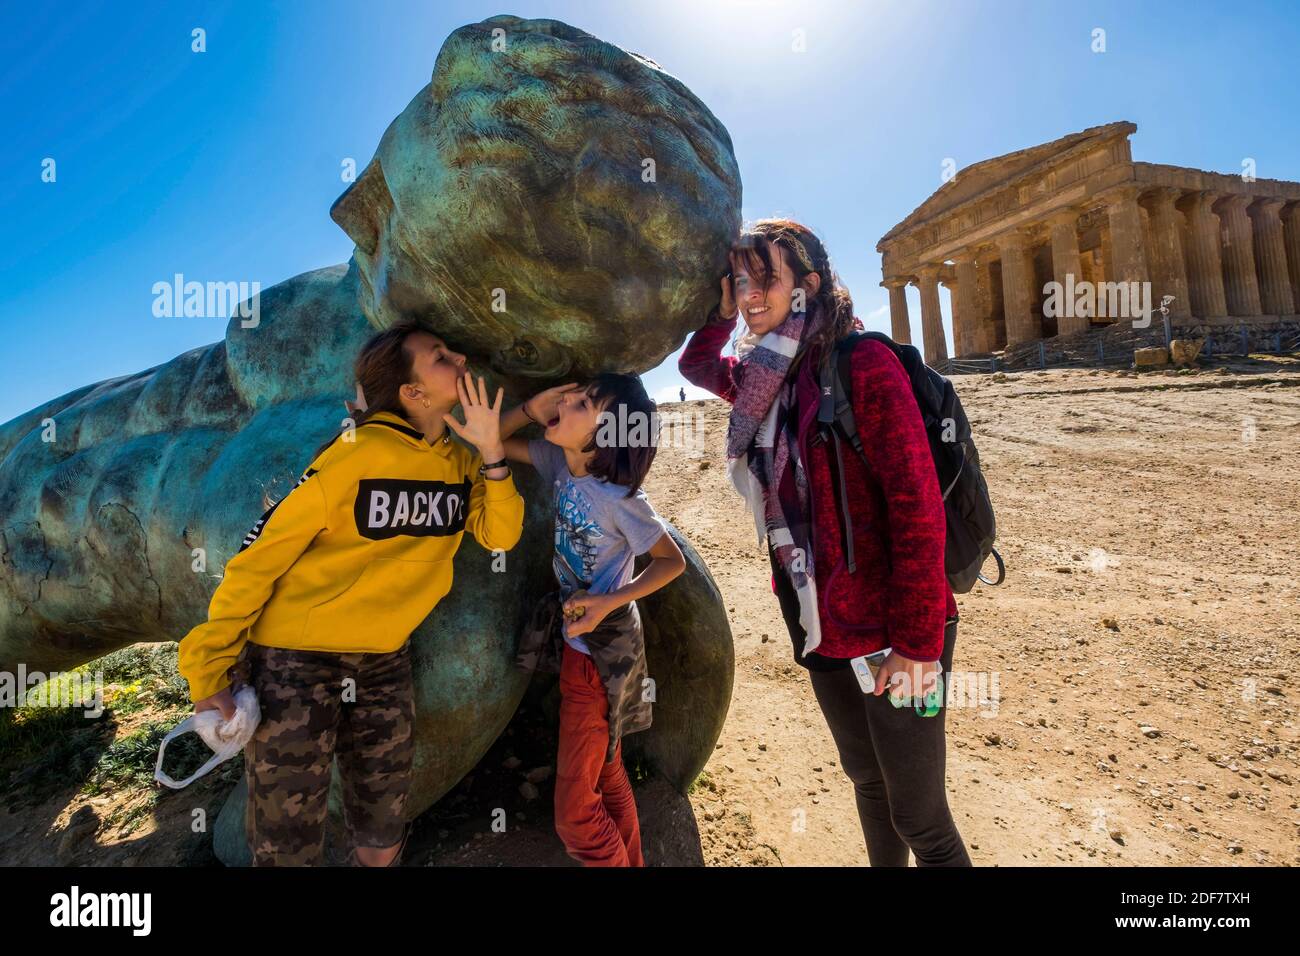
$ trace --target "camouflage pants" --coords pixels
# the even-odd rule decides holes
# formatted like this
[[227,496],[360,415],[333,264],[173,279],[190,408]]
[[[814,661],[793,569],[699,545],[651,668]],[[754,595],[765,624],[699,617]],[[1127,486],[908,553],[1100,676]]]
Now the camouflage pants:
[[414,704],[410,641],[391,653],[335,653],[292,650],[247,643],[241,663],[259,699],[263,719],[244,752],[248,792],[246,825],[254,866],[320,865],[322,858],[332,761],[337,758],[342,786],[344,817],[352,847],[385,847],[404,842],[410,831],[405,815],[412,773]]

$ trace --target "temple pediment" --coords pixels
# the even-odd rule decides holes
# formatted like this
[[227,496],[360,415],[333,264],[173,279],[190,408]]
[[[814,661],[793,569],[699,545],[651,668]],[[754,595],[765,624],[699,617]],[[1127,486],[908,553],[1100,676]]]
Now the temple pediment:
[[912,229],[944,215],[984,194],[995,192],[1038,170],[1051,167],[1113,139],[1127,137],[1137,130],[1135,124],[1127,121],[1118,121],[1067,135],[1053,141],[984,160],[959,170],[955,177],[942,186],[880,240],[881,245]]

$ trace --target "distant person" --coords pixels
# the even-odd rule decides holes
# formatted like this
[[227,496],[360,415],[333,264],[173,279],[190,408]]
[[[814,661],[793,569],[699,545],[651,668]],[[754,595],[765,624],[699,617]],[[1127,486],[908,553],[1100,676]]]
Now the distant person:
[[679,401],[684,402],[686,399],[686,394],[683,386],[679,391]]
[[[970,865],[970,860],[946,799],[943,685],[936,678],[951,671],[958,611],[945,574],[946,517],[926,433],[907,373],[887,346],[869,339],[858,342],[851,355],[851,404],[870,467],[854,453],[843,455],[842,468],[858,568],[850,575],[843,558],[841,521],[826,443],[818,440],[819,367],[828,350],[858,327],[849,292],[839,285],[821,241],[805,227],[788,219],[767,219],[743,233],[729,255],[732,272],[721,280],[721,300],[687,344],[678,364],[683,376],[732,403],[727,439],[728,474],[753,511],[759,534],[767,537],[775,590],[794,646],[795,661],[809,670],[814,694],[832,733],[844,771],[854,784],[857,806],[872,866],[907,866],[909,847],[919,866]],[[849,661],[887,648],[891,649],[865,693]],[[721,355],[740,313],[749,329],[736,346],[737,359]]]

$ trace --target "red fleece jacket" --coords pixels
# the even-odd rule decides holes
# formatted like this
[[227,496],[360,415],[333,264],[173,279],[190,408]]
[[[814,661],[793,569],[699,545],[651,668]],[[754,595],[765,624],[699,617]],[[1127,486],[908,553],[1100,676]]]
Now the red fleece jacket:
[[[944,570],[946,519],[929,444],[908,377],[899,360],[884,345],[867,339],[856,346],[852,360],[852,396],[855,417],[870,469],[846,442],[842,453],[855,548],[856,574],[847,571],[826,442],[816,440],[819,388],[816,376],[818,357],[814,350],[800,364],[795,388],[800,455],[809,477],[812,512],[812,543],[822,637],[816,652],[828,658],[851,658],[890,646],[905,657],[928,662],[940,659],[945,621],[958,613]],[[720,355],[735,329],[736,320],[718,321],[716,309],[689,341],[678,363],[685,379],[732,403],[736,400],[738,359]]]

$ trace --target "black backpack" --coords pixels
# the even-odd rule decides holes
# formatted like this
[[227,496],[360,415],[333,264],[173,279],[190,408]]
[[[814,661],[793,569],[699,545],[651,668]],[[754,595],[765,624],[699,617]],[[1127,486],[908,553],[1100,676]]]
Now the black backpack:
[[[925,364],[920,352],[911,345],[897,343],[881,332],[858,332],[843,339],[821,368],[818,422],[823,436],[832,441],[831,469],[841,514],[847,570],[853,574],[855,568],[847,492],[842,479],[841,437],[848,441],[866,464],[866,456],[857,431],[850,399],[852,352],[859,342],[869,339],[887,346],[899,360],[909,377],[930,443],[946,514],[945,570],[950,586],[955,593],[968,593],[978,581],[995,586],[1005,579],[1005,564],[993,545],[996,531],[994,512],[967,417],[950,380]],[[996,581],[982,577],[981,569],[991,553],[999,569]]]

